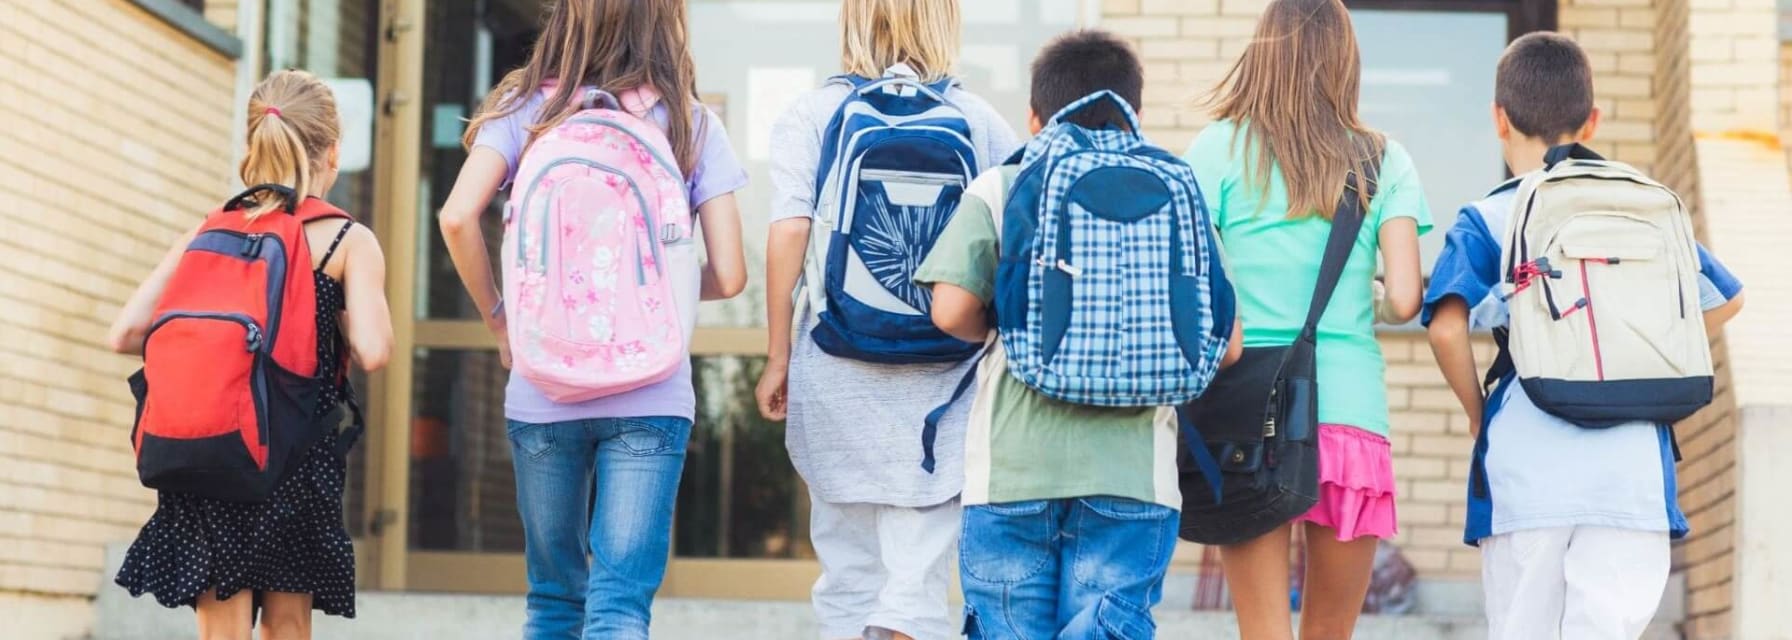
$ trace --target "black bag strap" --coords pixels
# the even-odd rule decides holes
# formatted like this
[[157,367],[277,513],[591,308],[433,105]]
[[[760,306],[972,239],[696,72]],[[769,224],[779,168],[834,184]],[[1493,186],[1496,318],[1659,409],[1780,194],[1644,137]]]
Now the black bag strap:
[[1362,203],[1373,199],[1377,189],[1379,160],[1375,149],[1367,140],[1358,140],[1356,146],[1362,155],[1361,166],[1347,174],[1345,188],[1333,216],[1331,229],[1321,263],[1319,275],[1301,334],[1302,340],[1316,337],[1317,327],[1342,277],[1346,265],[1355,247],[1358,236],[1365,222],[1366,212]]
[[356,398],[352,385],[344,381],[343,386],[343,404],[349,409],[351,420],[350,425],[339,433],[335,448],[337,455],[345,458],[365,432],[365,418]]
[[237,210],[247,207],[255,201],[256,194],[263,192],[269,192],[283,199],[284,203],[283,209],[289,214],[296,214],[300,199],[293,188],[284,185],[269,183],[252,186],[237,195],[227,202],[224,207],[225,211]]
[[1603,156],[1582,144],[1577,142],[1552,147],[1546,153],[1545,160],[1546,170],[1553,168],[1562,162],[1570,159],[1599,161],[1606,160]]

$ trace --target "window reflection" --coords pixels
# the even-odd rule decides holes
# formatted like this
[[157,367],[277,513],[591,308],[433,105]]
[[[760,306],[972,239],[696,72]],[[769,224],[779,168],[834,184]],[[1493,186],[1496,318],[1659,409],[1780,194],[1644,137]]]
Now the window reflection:
[[516,508],[515,485],[503,412],[504,389],[509,373],[500,365],[495,351],[475,350],[421,349],[416,351],[410,446],[410,546],[414,549],[467,551],[522,552],[522,528]]
[[1508,16],[1502,13],[1356,10],[1351,13],[1359,39],[1363,67],[1361,113],[1368,125],[1383,130],[1407,149],[1419,171],[1436,225],[1434,232],[1422,238],[1422,264],[1428,272],[1461,205],[1479,198],[1506,177],[1501,150],[1490,121],[1496,63],[1507,44]]
[[758,415],[753,392],[765,364],[765,357],[701,356],[692,359],[697,392],[697,416],[680,488],[675,526],[674,554],[683,557],[764,558],[814,558],[808,530],[808,492],[791,465],[784,444],[784,423],[767,421]]

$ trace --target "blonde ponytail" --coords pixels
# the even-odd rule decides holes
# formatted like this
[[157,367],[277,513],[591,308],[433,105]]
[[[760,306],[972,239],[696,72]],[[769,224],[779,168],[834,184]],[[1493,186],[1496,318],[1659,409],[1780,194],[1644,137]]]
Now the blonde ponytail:
[[[249,116],[246,153],[239,168],[239,176],[245,186],[276,184],[291,188],[296,197],[302,200],[314,188],[316,178],[323,170],[324,157],[340,138],[340,127],[336,104],[329,88],[309,72],[285,70],[272,74],[257,87],[251,96],[248,107]],[[284,195],[268,191],[257,199],[246,215],[251,219],[289,205]]]

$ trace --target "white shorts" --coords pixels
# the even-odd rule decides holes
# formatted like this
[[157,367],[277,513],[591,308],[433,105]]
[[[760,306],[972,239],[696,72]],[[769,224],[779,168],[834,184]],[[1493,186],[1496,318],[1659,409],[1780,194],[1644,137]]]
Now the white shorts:
[[957,499],[943,504],[919,509],[870,504],[812,501],[811,538],[823,573],[811,591],[822,640],[886,637],[892,630],[919,640],[945,639],[959,636],[949,622],[948,599],[954,554],[960,533],[962,510]]
[[1643,634],[1653,618],[1665,590],[1671,562],[1668,533],[1583,526],[1518,531],[1482,539],[1483,577],[1490,640],[1634,640]]

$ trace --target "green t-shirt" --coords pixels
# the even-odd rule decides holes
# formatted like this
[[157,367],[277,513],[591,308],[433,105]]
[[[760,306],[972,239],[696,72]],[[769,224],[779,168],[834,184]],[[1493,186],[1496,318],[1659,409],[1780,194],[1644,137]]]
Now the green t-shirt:
[[[1280,167],[1273,168],[1267,193],[1255,186],[1249,164],[1256,154],[1247,147],[1241,129],[1229,120],[1210,124],[1197,138],[1184,158],[1193,168],[1226,250],[1228,273],[1235,289],[1247,347],[1291,344],[1304,322],[1331,224],[1319,216],[1287,218],[1289,202]],[[1400,144],[1389,140],[1381,163],[1378,189],[1350,260],[1319,327],[1317,356],[1320,396],[1318,407],[1320,422],[1358,427],[1384,436],[1389,432],[1384,360],[1374,331],[1372,281],[1376,272],[1380,225],[1401,216],[1415,219],[1421,236],[1433,227],[1430,210],[1411,158]]]
[[[1114,496],[1181,509],[1176,472],[1176,425],[1171,408],[1126,409],[1100,408],[1069,404],[1043,396],[1007,374],[1006,355],[998,342],[980,364],[966,433],[964,505],[971,505],[1096,496]],[[918,271],[916,280],[923,283],[945,283],[960,286],[987,303],[993,299],[998,255],[998,220],[1016,167],[1001,167],[985,173],[969,186],[957,212]]]

